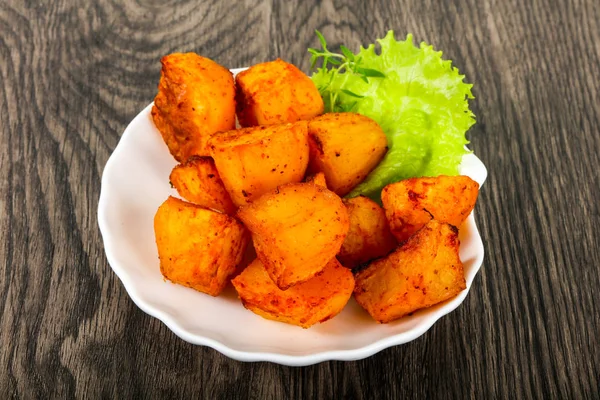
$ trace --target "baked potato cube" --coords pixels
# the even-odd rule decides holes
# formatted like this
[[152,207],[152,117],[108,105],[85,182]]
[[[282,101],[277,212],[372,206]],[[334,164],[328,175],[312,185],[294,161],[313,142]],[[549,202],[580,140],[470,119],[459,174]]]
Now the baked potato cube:
[[373,259],[385,256],[395,249],[397,242],[391,232],[383,209],[375,202],[368,198],[363,196],[359,196],[348,200],[343,200],[349,215],[350,225],[348,233],[337,256],[338,260],[346,267],[352,269]]
[[264,266],[260,261],[256,260],[232,281],[244,306],[255,313],[267,319],[283,322],[307,328],[319,322],[324,322],[332,318],[342,310],[351,296],[354,286],[354,279],[352,273],[344,267],[334,258],[326,265],[321,274],[305,282],[284,291],[277,287],[271,279]]
[[304,177],[308,162],[307,125],[305,121],[297,123],[266,127],[253,127],[215,134],[211,140],[211,153],[224,185],[236,206],[245,205],[264,194],[286,183],[300,182]]
[[262,261],[271,278],[280,289],[285,290],[292,286],[308,280],[321,272],[327,263],[338,253],[348,231],[349,225],[348,213],[340,198],[334,193],[321,186],[308,183],[299,183],[281,186],[276,192],[264,195],[251,204],[240,208],[237,214],[251,233],[258,258]]
[[160,268],[164,277],[174,283],[180,284],[214,296],[218,295],[224,288],[230,276],[234,273],[244,254],[249,240],[249,235],[243,225],[230,216],[195,205],[170,196],[158,209],[154,219],[154,228],[160,263]]
[[458,229],[451,225],[432,220],[394,252],[385,258],[372,262],[367,269],[360,271],[356,276],[354,295],[357,301],[378,322],[387,323],[423,308],[429,307],[453,297],[466,288],[463,266],[459,256],[459,248]]
[[225,188],[219,175],[212,158],[201,156],[192,156],[183,164],[177,165],[172,171],[170,175],[170,181],[181,197],[188,201],[206,208],[210,208],[231,215],[233,215],[237,210]]
[[318,172],[317,174],[311,175],[307,177],[305,181],[308,183],[316,184],[317,185],[327,188],[327,186],[325,176],[322,172]]
[[388,185],[382,191],[381,198],[392,232],[400,242],[407,239],[433,218],[441,222],[446,222],[457,227],[461,225],[474,208],[478,194],[479,184],[467,176],[439,176],[435,177],[412,178]]
[[371,172],[384,156],[387,150],[387,139],[382,129],[376,122],[369,118],[355,113],[328,113],[310,120],[308,125],[310,154],[309,173],[324,172],[328,188],[341,196],[346,195]]
[[319,92],[312,80],[295,66],[278,59],[274,61],[258,64],[236,75],[236,88],[237,114],[240,125],[244,127],[263,125],[272,125],[293,122],[300,120],[306,120],[323,113],[324,104]]
[[178,162],[185,162],[191,155],[208,155],[207,141],[214,132],[235,129],[235,89],[233,77],[230,71],[213,61],[193,53],[174,53],[161,58],[162,67],[158,90],[151,113],[156,126],[161,133],[171,153]]

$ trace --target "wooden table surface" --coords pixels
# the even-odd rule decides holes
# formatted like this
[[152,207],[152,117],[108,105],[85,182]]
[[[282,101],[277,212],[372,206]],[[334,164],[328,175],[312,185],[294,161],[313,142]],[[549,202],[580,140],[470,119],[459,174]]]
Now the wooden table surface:
[[[271,398],[599,398],[600,372],[600,207],[600,3],[596,0],[554,1],[478,0],[437,2],[416,0],[370,2],[356,1],[153,1],[149,0],[43,1],[1,0],[0,5],[0,126],[2,135],[0,195],[0,398],[138,397]],[[417,40],[435,44],[474,84],[476,124],[469,132],[471,147],[487,166],[490,174],[477,203],[477,218],[486,251],[484,263],[465,302],[416,340],[355,362],[327,362],[303,368],[234,361],[209,348],[190,345],[135,306],[107,262],[96,220],[103,168],[128,122],[155,97],[162,55],[177,51],[195,51],[232,68],[282,57],[308,71],[307,47],[317,45],[314,29],[324,32],[334,47],[343,43],[354,49],[394,29],[401,38],[411,31]]]

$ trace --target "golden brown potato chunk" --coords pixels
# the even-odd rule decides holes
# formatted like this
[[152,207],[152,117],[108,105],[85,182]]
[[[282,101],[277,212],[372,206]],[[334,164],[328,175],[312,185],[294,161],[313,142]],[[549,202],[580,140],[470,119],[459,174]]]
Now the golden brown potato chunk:
[[256,260],[232,281],[245,307],[264,318],[301,326],[307,328],[319,322],[325,322],[339,313],[347,303],[354,287],[354,279],[352,273],[347,269],[341,266],[335,258],[326,265],[321,274],[305,282],[284,291],[277,287],[271,279],[264,266],[260,261]]
[[281,186],[276,192],[264,195],[251,204],[239,209],[237,214],[252,234],[254,244],[258,257],[277,286],[283,290],[313,277],[323,270],[325,266],[338,252],[348,231],[349,224],[348,213],[340,198],[334,193],[318,185],[307,183],[299,183]]
[[214,132],[235,129],[235,89],[233,77],[230,71],[211,60],[192,53],[174,53],[161,58],[162,68],[158,91],[151,113],[155,124],[176,161],[183,162],[193,155],[208,155],[207,141]]
[[347,200],[343,200],[349,215],[350,225],[348,233],[337,256],[338,260],[347,268],[353,268],[376,258],[382,257],[388,254],[398,245],[390,230],[384,211],[378,204],[366,197],[360,196]]
[[273,125],[309,119],[323,113],[324,103],[315,85],[310,78],[293,65],[278,59],[274,61],[258,64],[236,75],[236,86],[237,114],[240,125],[244,127],[263,125]]
[[327,188],[327,184],[326,182],[325,175],[321,172],[316,173],[318,174],[311,175],[304,180],[308,183],[311,183]]
[[253,127],[215,134],[211,140],[211,153],[222,180],[235,205],[239,206],[244,205],[283,184],[301,181],[304,177],[308,162],[307,125],[305,121],[296,123],[265,127]]
[[433,218],[441,222],[446,222],[457,227],[461,225],[474,208],[478,194],[479,184],[467,176],[439,176],[435,177],[412,178],[388,185],[382,191],[381,198],[392,232],[400,242],[407,239]]
[[432,220],[394,252],[385,258],[375,261],[366,269],[357,274],[354,294],[357,301],[376,320],[381,323],[386,323],[423,308],[431,306],[453,297],[466,288],[463,266],[459,257],[459,242],[457,229],[451,225]]
[[220,211],[232,216],[237,210],[224,186],[211,157],[192,156],[183,164],[177,165],[172,171],[170,175],[170,181],[181,197],[188,201],[198,205]]
[[309,135],[310,157],[309,172],[314,173],[321,171],[325,174],[328,187],[342,197],[348,193],[370,173],[384,156],[387,150],[387,138],[378,124],[370,118],[354,113],[328,113],[309,121],[308,127]]
[[160,262],[160,268],[164,277],[175,283],[190,287],[216,297],[224,288],[228,279],[235,271],[237,265],[242,260],[249,238],[248,232],[236,219],[215,211],[209,210],[170,196],[159,208],[155,216],[154,223],[155,234]]

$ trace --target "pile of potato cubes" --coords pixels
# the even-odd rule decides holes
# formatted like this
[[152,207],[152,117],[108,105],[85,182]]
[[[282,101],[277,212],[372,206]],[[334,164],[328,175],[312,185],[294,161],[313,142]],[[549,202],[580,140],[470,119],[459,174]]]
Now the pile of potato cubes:
[[[233,77],[230,71],[211,60],[192,53],[163,56],[159,89],[152,111],[153,120],[171,153],[180,164],[171,171],[170,181],[182,199],[171,196],[157,210],[154,225],[161,272],[170,281],[215,296],[231,281],[245,307],[263,317],[307,328],[338,315],[352,296],[379,322],[387,322],[453,297],[465,288],[463,267],[458,255],[459,243],[457,229],[473,209],[478,193],[478,184],[466,176],[415,178],[388,185],[381,194],[383,206],[365,197],[342,199],[375,168],[387,151],[387,137],[375,121],[355,113],[324,113],[323,101],[313,82],[296,67],[279,59],[254,66]],[[241,128],[236,130],[236,115]]]

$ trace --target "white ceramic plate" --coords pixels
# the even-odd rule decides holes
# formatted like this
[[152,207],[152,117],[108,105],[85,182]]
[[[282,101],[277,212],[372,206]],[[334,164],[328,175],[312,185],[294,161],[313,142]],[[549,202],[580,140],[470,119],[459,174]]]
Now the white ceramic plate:
[[[263,319],[243,307],[231,285],[217,298],[165,281],[160,273],[158,255],[154,237],[153,218],[158,207],[169,195],[178,195],[169,185],[169,174],[176,163],[150,118],[151,105],[146,108],[130,123],[104,169],[98,213],[99,224],[108,261],[134,302],[145,312],[163,321],[176,335],[193,344],[209,346],[234,359],[244,361],[268,361],[295,366],[308,365],[328,360],[353,360],[365,358],[385,348],[414,340],[428,330],[439,318],[455,309],[466,297],[473,280],[483,261],[484,248],[472,214],[460,229],[460,257],[464,264],[467,287],[457,297],[389,324],[378,324],[352,299],[340,314],[331,320],[307,329]],[[470,154],[463,158],[461,173],[471,177],[482,185],[487,175],[486,168],[478,158]]]

